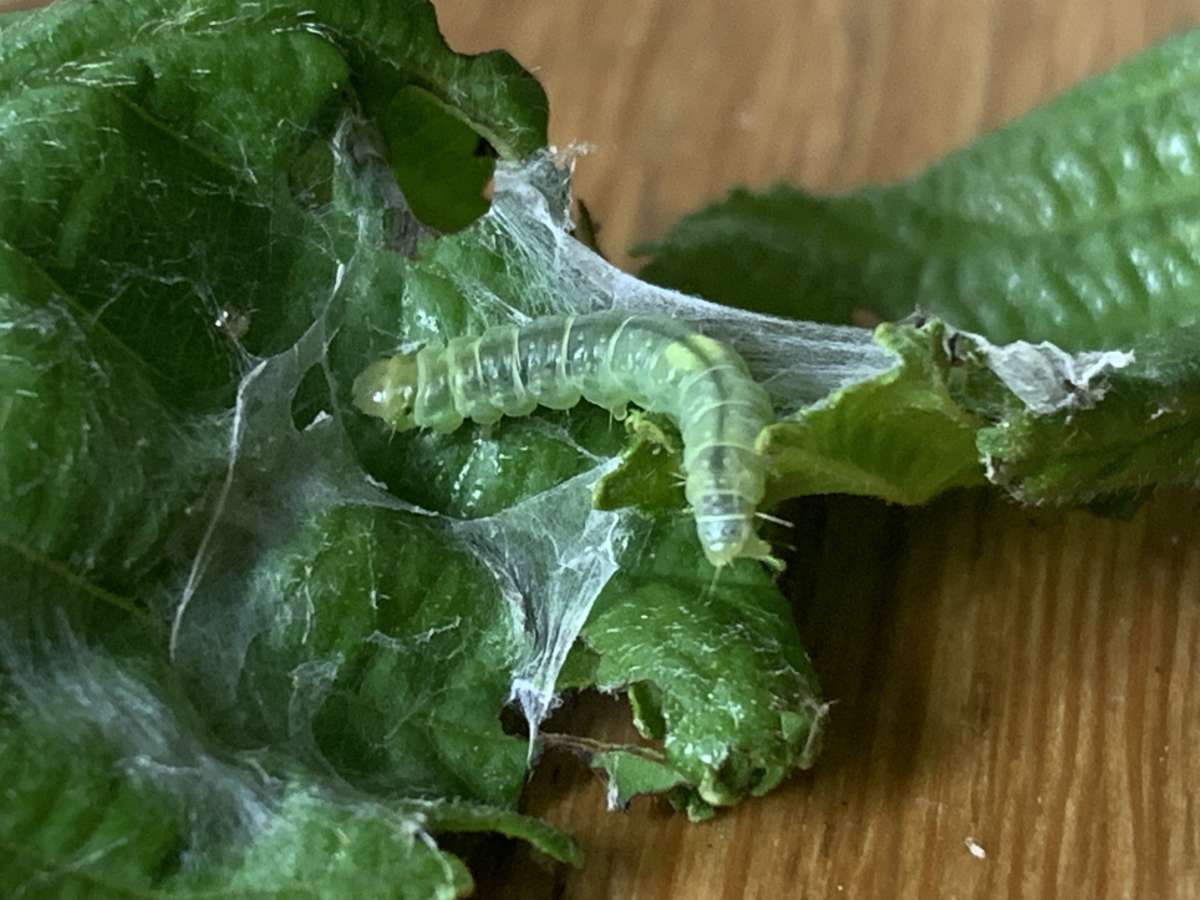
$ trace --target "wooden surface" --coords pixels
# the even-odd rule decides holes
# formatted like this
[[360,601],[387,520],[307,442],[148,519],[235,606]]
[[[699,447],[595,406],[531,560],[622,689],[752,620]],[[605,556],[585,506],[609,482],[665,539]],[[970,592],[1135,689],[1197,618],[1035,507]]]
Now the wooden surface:
[[[1200,498],[1182,493],[1159,498],[1129,523],[1105,522],[1082,513],[1033,515],[984,494],[961,494],[914,512],[843,499],[802,508],[798,514],[816,545],[788,587],[828,696],[836,701],[827,751],[815,770],[708,823],[694,826],[658,801],[641,800],[627,814],[605,813],[603,785],[571,759],[549,758],[530,786],[527,808],[572,832],[589,853],[584,870],[544,872],[525,852],[497,843],[480,894],[516,900],[626,898],[1200,898],[1200,690]],[[553,140],[596,145],[577,170],[577,189],[601,224],[602,245],[619,262],[626,249],[732,185],[785,179],[828,191],[903,175],[1171,32],[1200,22],[1200,2],[1153,0],[757,0],[609,0],[437,0],[451,46],[472,52],[502,45],[539,74],[551,98]],[[618,703],[578,703],[558,724],[613,738],[629,733]]]
[[[527,808],[572,832],[589,853],[583,870],[543,869],[521,849],[497,840],[480,857],[480,895],[527,900],[610,898],[1200,898],[1200,750],[1200,547],[1200,496],[1178,493],[1158,498],[1130,522],[1022,511],[993,496],[967,492],[912,512],[838,498],[796,508],[808,551],[787,581],[800,623],[834,708],[827,749],[817,768],[770,795],[695,826],[657,801],[639,800],[627,814],[606,813],[602,785],[571,759],[548,758],[530,786]],[[541,76],[551,97],[555,141],[594,143],[597,150],[579,164],[577,187],[602,225],[601,240],[615,260],[629,262],[623,250],[736,183],[764,184],[782,178],[824,190],[901,176],[1173,30],[1200,23],[1200,0],[758,0],[752,4],[715,0],[437,0],[445,32],[458,50],[506,47]],[[629,733],[619,704],[595,699],[566,710],[557,724],[610,738]]]

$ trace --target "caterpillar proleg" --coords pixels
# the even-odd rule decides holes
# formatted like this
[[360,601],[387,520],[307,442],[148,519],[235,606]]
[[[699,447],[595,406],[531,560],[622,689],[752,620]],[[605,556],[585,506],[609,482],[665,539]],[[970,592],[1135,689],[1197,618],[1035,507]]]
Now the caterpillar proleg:
[[683,438],[687,498],[693,508],[699,540],[709,561],[719,568],[740,557],[767,558],[771,547],[755,533],[755,513],[765,491],[766,465],[754,446],[760,431],[774,419],[768,393],[752,379],[743,360],[730,348],[672,319],[611,311],[575,316],[547,316],[523,326],[504,325],[371,363],[356,379],[353,390],[356,407],[401,431],[418,426],[451,433],[467,419],[487,425],[505,416],[526,416],[539,406],[565,410],[585,399],[623,418],[627,402],[673,418]]

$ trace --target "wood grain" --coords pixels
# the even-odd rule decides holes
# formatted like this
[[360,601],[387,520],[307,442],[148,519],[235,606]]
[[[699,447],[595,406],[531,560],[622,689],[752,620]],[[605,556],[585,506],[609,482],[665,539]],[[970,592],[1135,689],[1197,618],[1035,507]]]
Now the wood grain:
[[[983,493],[960,493],[910,512],[841,498],[796,506],[803,552],[786,585],[835,712],[825,755],[817,767],[774,793],[695,826],[657,801],[639,800],[627,814],[606,813],[602,785],[571,759],[549,758],[530,785],[527,808],[572,832],[589,852],[583,870],[545,869],[520,848],[493,841],[475,859],[482,897],[538,898],[1200,898],[1200,840],[1196,793],[1200,780],[1200,545],[1200,497],[1178,491],[1157,498],[1129,522],[1102,521],[1083,513],[1030,512]],[[551,97],[555,142],[593,142],[597,150],[579,164],[577,187],[603,226],[602,241],[617,261],[630,263],[627,248],[737,183],[762,185],[781,178],[826,191],[903,175],[1174,30],[1200,23],[1200,2],[1177,0],[770,0],[742,4],[705,0],[495,0],[438,0],[439,15],[451,44],[462,51],[504,46],[540,75]],[[617,739],[630,729],[619,702],[593,697],[560,713],[557,726]]]
[[[807,506],[801,518],[808,534],[821,536],[791,587],[801,623],[835,711],[826,752],[815,770],[706,824],[692,825],[657,801],[641,800],[626,814],[604,813],[603,786],[569,759],[550,759],[531,785],[528,809],[573,832],[590,853],[583,871],[542,873],[518,850],[486,876],[487,896],[542,898],[930,897],[1007,898],[1200,897],[1200,840],[1195,817],[1200,629],[1200,550],[1195,545],[1200,499],[1188,493],[1160,497],[1130,522],[1100,521],[1085,513],[1033,514],[979,492],[947,497],[926,509],[905,511],[842,498]],[[615,702],[582,703],[557,725],[617,738],[629,734]]]
[[[770,795],[695,826],[657,801],[639,800],[627,814],[606,813],[602,784],[571,759],[548,758],[530,786],[527,808],[572,832],[589,853],[582,871],[544,871],[522,850],[497,844],[479,883],[482,896],[517,898],[1172,898],[1200,897],[1200,834],[1197,829],[1200,625],[1200,498],[1183,492],[1158,498],[1130,522],[1021,510],[998,498],[974,492],[910,512],[841,498],[797,510],[813,545],[788,587],[829,697],[837,701],[827,750],[818,767]],[[1172,31],[1200,23],[1200,3],[1121,0],[924,0],[727,3],[716,0],[652,0],[601,4],[579,0],[480,4],[472,0],[439,0],[440,17],[452,47],[475,51],[502,45],[537,72],[550,94],[553,140],[596,145],[578,167],[576,187],[600,222],[605,250],[628,265],[627,248],[737,183],[760,185],[783,179],[826,191],[903,176]],[[612,700],[583,700],[564,712],[557,725],[615,739],[631,734],[621,706]]]
[[467,53],[503,46],[537,74],[550,94],[553,142],[594,144],[595,152],[578,166],[576,186],[604,227],[605,250],[621,262],[632,243],[657,235],[680,216],[738,184],[764,185],[782,179],[824,191],[906,176],[945,153],[1164,36],[1200,22],[1200,0],[762,0],[738,5],[721,0],[521,0],[434,0],[450,45]]

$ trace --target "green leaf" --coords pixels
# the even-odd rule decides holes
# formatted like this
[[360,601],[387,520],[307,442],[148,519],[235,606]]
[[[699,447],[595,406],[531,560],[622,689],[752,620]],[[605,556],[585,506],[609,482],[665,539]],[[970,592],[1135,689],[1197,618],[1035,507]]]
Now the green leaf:
[[[346,89],[380,115],[413,113],[393,99],[419,87],[506,154],[526,153],[544,142],[545,100],[537,83],[503,53],[461,58],[444,47],[430,6],[416,3],[397,16],[386,2],[306,4],[279,2],[250,5],[218,0],[199,4],[110,2],[96,4],[67,0],[15,24],[0,51],[0,139],[7,149],[0,161],[0,237],[31,257],[156,371],[167,399],[188,404],[223,400],[241,373],[239,349],[222,324],[232,317],[252,323],[240,337],[253,352],[276,352],[294,341],[327,292],[335,266],[314,266],[304,249],[312,243],[311,223],[303,217],[281,176],[314,139],[328,138],[345,106]],[[421,141],[431,154],[446,129]],[[458,215],[448,209],[432,216],[440,222]]]
[[813,494],[838,493],[872,496],[896,503],[920,504],[951,488],[984,483],[984,469],[978,459],[974,438],[983,420],[961,407],[951,394],[952,364],[946,345],[947,330],[935,320],[924,327],[882,325],[876,332],[876,341],[898,355],[898,365],[883,374],[849,386],[765,430],[758,442],[774,473],[770,490],[775,499]]
[[434,798],[458,797],[500,807],[515,807],[526,773],[526,741],[505,734],[497,714],[508,698],[517,650],[510,617],[489,573],[432,522],[396,511],[354,506],[323,511],[291,533],[286,543],[260,556],[248,578],[249,610],[260,604],[270,626],[251,643],[232,707],[223,712],[221,727],[230,742],[285,745],[296,738],[296,706],[311,703],[315,715],[301,719],[301,728],[311,727],[319,755],[364,790]]
[[899,355],[897,366],[879,376],[857,382],[763,431],[759,444],[773,468],[772,498],[836,492],[871,496],[901,504],[922,504],[946,490],[992,482],[1024,503],[1099,504],[1098,510],[1121,498],[1120,509],[1155,484],[1190,483],[1200,471],[1200,374],[1193,358],[1194,333],[1185,329],[1156,348],[1132,353],[1068,354],[1052,345],[1019,343],[999,347],[978,336],[955,331],[936,319],[923,324],[880,325],[875,340]]
[[577,866],[582,865],[583,855],[577,845],[560,831],[542,821],[507,810],[459,802],[438,802],[417,805],[430,829],[439,833],[453,833],[460,834],[486,832],[494,832],[523,840],[551,859]]
[[[71,740],[64,740],[62,721],[52,728],[47,717],[6,715],[0,723],[0,771],[6,786],[6,802],[0,810],[0,845],[7,861],[0,868],[0,886],[6,896],[69,897],[277,896],[326,898],[365,896],[452,898],[469,894],[473,883],[462,861],[435,846],[431,834],[493,831],[521,838],[552,858],[578,864],[581,856],[573,843],[551,827],[506,810],[470,803],[374,800],[340,797],[318,780],[288,782],[276,801],[265,788],[258,793],[235,764],[186,749],[193,738],[171,721],[134,718],[140,710],[128,709],[129,723],[163,738],[142,748],[143,758],[123,760],[119,745],[103,732],[104,722],[86,722],[89,712],[99,719],[114,712],[75,708],[51,692],[38,695],[73,723]],[[256,832],[247,844],[200,860],[186,850],[199,820],[219,821],[222,816],[256,818]],[[89,673],[94,680],[75,688],[101,704],[123,690],[145,704],[140,712],[154,715],[154,696],[139,692],[136,682],[104,681],[115,674],[102,665]],[[209,769],[207,807],[187,812],[168,788],[171,778],[187,778],[188,766]],[[161,772],[165,783],[155,783],[155,772]],[[170,756],[182,752],[194,754],[183,759]]]
[[[44,718],[47,772],[80,758],[87,766],[60,826],[21,819],[14,842],[46,841],[43,853],[17,875],[14,890],[86,895],[70,878],[96,875],[114,895],[457,896],[471,888],[464,863],[436,845],[438,833],[493,831],[525,840],[553,858],[578,863],[580,852],[563,834],[514,812],[536,742],[505,729],[503,708],[558,665],[540,656],[567,653],[606,574],[571,592],[554,580],[596,550],[584,543],[577,561],[532,511],[560,481],[600,472],[628,441],[602,410],[582,409],[447,436],[395,438],[346,408],[346,389],[364,362],[405,342],[458,333],[516,309],[532,315],[565,309],[562,260],[487,214],[451,237],[436,238],[411,216],[396,187],[410,195],[418,218],[444,229],[478,216],[489,147],[510,158],[544,144],[545,100],[535,81],[503,54],[459,58],[442,44],[428,4],[170,3],[64,2],[7,28],[0,61],[5,158],[0,161],[1,374],[12,393],[4,409],[2,495],[20,514],[0,536],[5,571],[6,664],[16,710],[62,710]],[[696,814],[774,785],[791,766],[809,764],[819,726],[814,682],[781,596],[760,572],[735,575],[706,599],[711,614],[678,622],[678,652],[640,651],[605,632],[644,597],[660,619],[707,590],[691,522],[597,511],[614,556],[632,539],[623,577],[602,597],[606,625],[575,654],[580,682],[629,686],[637,722],[660,721],[661,761],[613,747],[603,758],[616,792],[671,791]],[[85,815],[116,791],[129,791],[109,830],[131,832],[130,851],[91,868]],[[729,654],[738,686],[693,652],[744,603],[749,613]],[[47,778],[17,800],[16,815],[38,809]],[[723,691],[720,716],[702,690],[709,681]],[[537,188],[567,193],[556,173]],[[421,515],[412,502],[457,518]]]
[[[524,839],[556,859],[578,862],[579,850],[556,830],[513,813],[528,763],[528,741],[506,734],[499,717],[511,687],[515,632],[492,575],[430,519],[361,503],[367,484],[354,464],[287,457],[287,450],[321,451],[319,414],[339,413],[328,381],[279,378],[335,298],[388,308],[373,274],[402,271],[403,259],[387,242],[393,174],[369,160],[335,158],[349,116],[385,115],[398,169],[427,153],[443,167],[414,169],[416,179],[446,176],[468,155],[459,185],[480,185],[479,141],[516,156],[544,144],[545,102],[538,83],[503,53],[461,58],[444,46],[429,4],[174,3],[64,2],[3,23],[0,75],[0,472],[0,567],[5,571],[2,671],[20,684],[0,744],[8,791],[0,840],[20,861],[3,867],[3,892],[28,896],[177,896],[198,890],[231,896],[459,896],[471,887],[464,863],[435,845],[436,833],[494,831]],[[203,632],[182,618],[183,650],[198,635],[201,652],[167,664],[168,636],[158,624],[183,591],[200,621],[219,610],[222,627]],[[423,195],[424,210],[437,225],[463,215],[464,188]],[[26,716],[63,693],[92,699],[67,715]],[[248,807],[222,808],[232,783],[243,784]],[[82,654],[92,661],[67,680],[65,662]],[[290,427],[293,408],[302,427],[317,428],[309,440]],[[413,95],[434,99],[418,109],[402,100]]]
[[[111,70],[116,83],[131,77],[143,45],[158,45],[195,36],[218,43],[230,35],[276,35],[285,41],[294,35],[311,35],[336,48],[349,63],[361,98],[373,114],[405,85],[416,84],[431,92],[507,157],[524,155],[545,145],[546,99],[539,83],[508,54],[497,51],[469,57],[450,52],[438,30],[433,6],[416,2],[399,11],[386,0],[359,0],[350,4],[323,0],[307,4],[278,0],[248,5],[235,0],[204,0],[184,5],[176,0],[109,0],[100,4],[67,0],[19,21],[0,54],[0,89],[38,85],[44,81],[71,78],[83,63],[100,62],[100,70],[88,74],[87,81],[103,82]],[[275,128],[278,123],[255,118],[252,107],[227,120],[242,119],[237,129],[251,133]],[[222,93],[205,91],[233,111],[241,98],[224,98]],[[240,84],[253,86],[266,72],[257,69],[255,79]],[[265,101],[257,90],[251,95],[256,105]]]
[[231,897],[280,896],[314,898],[369,897],[449,899],[469,895],[475,886],[467,869],[459,859],[437,848],[430,838],[431,833],[499,832],[522,838],[553,859],[578,864],[582,860],[575,845],[548,825],[511,812],[469,804],[371,803],[342,804],[308,792],[296,791],[287,796],[277,814],[261,835],[229,868],[182,877],[171,888],[184,896],[212,891]]
[[[915,309],[943,320],[949,331],[882,329],[875,338],[903,359],[893,372],[856,383],[768,430],[762,441],[776,468],[775,497],[836,491],[871,495],[902,503],[921,503],[945,489],[989,479],[1027,502],[1079,503],[1139,494],[1154,483],[1189,483],[1196,477],[1200,455],[1200,408],[1193,336],[1200,319],[1200,103],[1193,88],[1200,79],[1200,30],[1169,40],[943,160],[909,181],[823,198],[781,185],[759,195],[737,190],[725,200],[686,218],[653,246],[644,277],[748,309],[835,322],[904,317]],[[1093,386],[1076,380],[1089,364],[1064,352],[1127,351],[1133,364],[1107,368]],[[1061,393],[1064,385],[1078,395],[1047,406],[1036,399]]]
[[661,753],[646,747],[616,745],[571,735],[549,734],[544,736],[547,745],[556,749],[568,751],[585,761],[590,767],[604,773],[608,784],[608,805],[611,810],[625,809],[634,797],[646,794],[669,794],[678,788],[685,796],[687,792],[687,777],[666,764]]
[[[620,556],[620,571],[600,595],[582,633],[587,652],[576,650],[564,684],[612,690],[646,684],[664,685],[670,713],[660,734],[671,785],[687,782],[681,793],[695,813],[708,804],[726,805],[776,786],[789,770],[811,764],[820,743],[822,707],[818,687],[785,600],[760,567],[747,563],[713,589],[711,567],[702,559],[691,517],[675,510],[653,519],[629,518],[630,550]],[[374,435],[360,424],[354,427],[358,448],[373,473],[399,496],[457,516],[488,516],[507,509],[623,450],[624,429],[599,410],[576,409],[565,415],[550,415],[483,428],[468,425],[453,435],[395,435],[384,448],[376,422]],[[539,244],[525,232],[535,227],[506,204],[498,215],[485,217],[452,236],[422,243],[403,273],[404,304],[383,303],[351,312],[365,317],[345,327],[331,351],[335,367],[356,365],[389,347],[429,335],[431,321],[445,334],[468,333],[510,304],[529,316],[567,311],[573,298],[559,287],[563,263],[555,243]],[[662,423],[636,414],[629,419],[636,441],[621,465],[598,481],[593,493],[599,510],[627,506],[639,485],[654,484],[655,492],[636,497],[641,508],[678,506],[677,465],[670,451],[656,457],[651,446],[678,441]],[[738,634],[712,661],[699,651],[724,629]],[[646,618],[653,609],[664,633],[648,640]],[[555,223],[538,221],[538,228],[553,228]]]
[[0,11],[0,31],[17,24],[23,18],[31,14],[34,10],[10,9]]
[[[287,318],[284,295],[299,247],[301,227],[275,179],[256,184],[254,152],[268,155],[263,167],[279,155],[274,138],[256,141],[253,132],[244,133],[239,147],[229,132],[210,131],[206,143],[191,138],[186,129],[202,131],[205,120],[236,128],[240,115],[225,123],[219,106],[196,111],[197,119],[169,121],[155,114],[161,108],[176,112],[193,99],[173,89],[191,69],[223,70],[219,42],[184,41],[170,58],[176,66],[150,69],[147,90],[99,84],[48,83],[0,98],[0,133],[8,151],[0,161],[0,237],[31,258],[75,300],[149,366],[165,399],[179,405],[209,404],[226,396],[241,372],[240,347],[219,324],[230,311],[255,311],[247,343],[255,349],[279,348],[275,332]],[[282,81],[303,66],[323,75],[322,96],[309,98],[309,108],[326,103],[346,73],[320,41],[280,41],[243,47],[247,55],[267,62],[266,72],[275,71],[273,56],[291,61],[279,73]],[[257,113],[287,117],[306,113],[292,104],[261,102]],[[269,102],[285,95],[279,87],[257,80]],[[281,130],[294,145],[305,127]],[[158,59],[152,54],[141,54],[136,71]],[[241,97],[242,116],[251,106]]]
[[694,538],[694,524],[686,517],[659,518],[643,543],[633,545],[619,572],[595,606],[581,637],[598,657],[593,683],[603,691],[629,687],[637,724],[647,738],[662,740],[665,765],[687,779],[690,795],[712,805],[729,805],[749,795],[769,792],[791,769],[810,767],[820,746],[826,708],[820,701],[816,679],[796,632],[790,607],[761,566],[745,561],[720,572],[715,579]]
[[599,480],[593,490],[593,502],[597,509],[618,509],[634,505],[649,511],[680,508],[686,505],[682,474],[682,447],[677,431],[669,423],[649,414],[631,412],[627,419],[627,428],[634,441],[623,453],[620,466]]
[[179,455],[189,451],[203,459],[203,443],[189,438],[158,401],[143,363],[101,327],[91,323],[69,304],[69,298],[31,260],[0,242],[0,509],[0,542],[23,554],[54,559],[71,571],[117,585],[128,584],[152,564],[167,530],[197,489],[180,479]]
[[178,866],[183,836],[173,803],[162,793],[121,773],[109,748],[94,743],[85,750],[69,744],[48,723],[35,720],[18,721],[7,715],[0,719],[0,776],[5,786],[5,802],[0,805],[0,851],[6,860],[0,867],[0,890],[5,896],[38,898],[154,896],[151,889]]
[[336,898],[366,896],[397,899],[415,897],[448,900],[470,894],[473,885],[468,871],[459,859],[438,849],[423,830],[423,818],[370,803],[340,805],[301,790],[288,795],[278,813],[260,834],[229,866],[182,877],[170,889],[181,896],[211,894],[233,897],[276,896],[306,898]]
[[622,809],[636,796],[650,794],[667,794],[679,788],[687,794],[687,779],[681,774],[657,759],[625,749],[607,749],[592,755],[590,763],[592,767],[603,770],[609,780],[609,804],[611,808]]
[[417,219],[441,231],[453,231],[464,227],[487,211],[488,205],[483,192],[492,176],[495,152],[481,137],[423,89],[414,86],[401,89],[381,112],[383,138],[388,148],[388,163]]
[[1132,354],[1125,365],[1102,376],[1095,385],[1072,385],[1060,408],[1048,411],[1033,409],[1014,396],[991,389],[963,399],[988,420],[978,433],[977,444],[991,480],[1027,503],[1099,503],[1102,510],[1116,497],[1145,497],[1144,489],[1157,484],[1188,484],[1200,473],[1200,371],[1194,350],[1198,336],[1195,329],[1186,329],[1163,340],[1158,347],[1148,347]]
[[1067,350],[1129,347],[1145,337],[1200,320],[1200,228],[1200,146],[1196,124],[1200,119],[1200,30],[1167,41],[938,163],[908,182],[822,198],[782,186],[759,195],[737,190],[724,201],[684,219],[660,241],[645,248],[653,257],[641,273],[648,279],[733,305],[824,321],[848,321],[855,309],[899,319],[917,308],[998,343],[1048,340]]

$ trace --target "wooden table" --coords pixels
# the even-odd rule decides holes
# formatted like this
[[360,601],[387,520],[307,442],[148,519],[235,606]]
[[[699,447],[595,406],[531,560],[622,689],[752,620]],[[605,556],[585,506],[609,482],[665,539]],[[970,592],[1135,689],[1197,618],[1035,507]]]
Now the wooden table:
[[[846,499],[808,505],[798,514],[815,541],[811,561],[790,585],[805,637],[835,709],[827,749],[815,770],[706,824],[693,825],[658,801],[639,800],[627,814],[606,813],[602,784],[572,760],[548,758],[530,786],[528,808],[572,832],[589,853],[584,870],[544,872],[523,852],[499,844],[495,870],[481,877],[481,894],[523,900],[617,898],[1200,898],[1200,547],[1200,496],[1180,493],[1159,497],[1130,522],[1103,521],[1083,513],[1031,513],[984,493],[962,493],[912,512]],[[628,247],[738,183],[765,185],[779,178],[827,191],[909,174],[945,152],[1173,31],[1200,23],[1200,2],[1189,0],[769,0],[741,3],[718,0],[506,0],[437,0],[450,45],[468,52],[504,46],[541,77],[551,99],[553,140],[596,145],[577,167],[577,189],[601,224],[602,245],[620,263]],[[626,715],[616,702],[579,703],[558,724],[613,738],[627,733]]]
[[[1000,898],[1199,897],[1200,673],[1200,496],[1178,492],[1158,497],[1129,523],[1021,510],[994,496],[966,492],[912,512],[849,499],[810,503],[796,511],[811,548],[788,582],[799,620],[835,709],[826,752],[816,770],[705,824],[693,825],[658,801],[639,800],[627,814],[605,813],[602,784],[571,760],[548,758],[530,786],[528,808],[572,832],[589,852],[582,871],[544,870],[522,850],[497,841],[482,861],[480,895],[507,898]],[[541,76],[552,100],[554,140],[597,145],[578,169],[577,187],[603,226],[602,241],[615,260],[629,262],[624,250],[735,183],[765,184],[780,178],[829,191],[902,175],[1172,31],[1200,22],[1200,0],[760,0],[744,3],[714,0],[438,0],[444,31],[458,50],[506,47]],[[611,738],[627,733],[624,711],[614,700],[576,703],[557,723]]]

